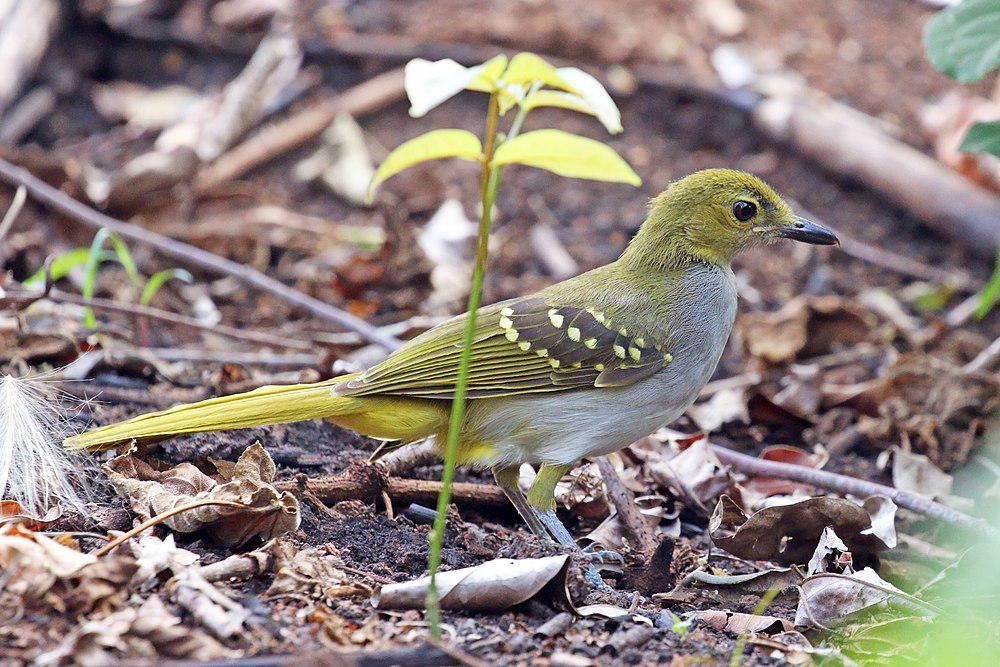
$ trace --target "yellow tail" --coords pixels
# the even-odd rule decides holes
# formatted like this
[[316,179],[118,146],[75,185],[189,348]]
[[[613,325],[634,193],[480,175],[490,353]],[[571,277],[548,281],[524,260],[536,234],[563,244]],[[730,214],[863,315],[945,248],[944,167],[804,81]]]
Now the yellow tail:
[[70,449],[100,451],[131,442],[150,443],[185,434],[209,431],[238,429],[261,425],[293,422],[316,418],[323,418],[368,436],[380,439],[412,442],[435,434],[446,426],[449,402],[414,398],[386,396],[349,397],[331,395],[332,386],[351,378],[344,376],[319,383],[281,386],[266,386],[246,393],[215,398],[144,415],[67,438],[63,445]]

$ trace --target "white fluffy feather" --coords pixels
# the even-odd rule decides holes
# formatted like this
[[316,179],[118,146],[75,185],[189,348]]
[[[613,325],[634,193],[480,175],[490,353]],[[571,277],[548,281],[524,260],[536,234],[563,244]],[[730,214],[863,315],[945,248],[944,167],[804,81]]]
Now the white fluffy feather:
[[40,516],[57,504],[82,509],[89,489],[83,461],[66,453],[60,444],[66,430],[64,421],[57,408],[54,390],[39,378],[17,378],[7,375],[0,378],[0,498],[18,501],[27,512]]

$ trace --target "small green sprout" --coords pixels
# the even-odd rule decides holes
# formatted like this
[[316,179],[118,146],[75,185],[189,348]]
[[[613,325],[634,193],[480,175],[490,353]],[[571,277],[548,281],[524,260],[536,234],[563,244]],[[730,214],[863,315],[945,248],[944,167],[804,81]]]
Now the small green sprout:
[[[101,264],[110,261],[115,261],[123,267],[133,288],[140,293],[139,304],[148,307],[165,283],[173,279],[189,283],[193,281],[193,277],[188,271],[178,268],[167,269],[159,272],[144,281],[131,253],[124,241],[116,235],[102,228],[96,234],[90,247],[81,247],[70,250],[55,258],[46,269],[41,269],[24,282],[24,286],[33,289],[43,289],[47,278],[53,282],[63,279],[73,270],[82,267],[84,271],[84,280],[81,293],[85,299],[92,299],[96,291],[98,270]],[[85,323],[88,329],[97,329],[98,325],[94,311],[88,307],[85,311]],[[112,251],[105,248],[107,243],[111,243]]]
[[[485,273],[492,212],[504,166],[520,164],[543,169],[564,176],[640,185],[642,180],[620,155],[602,142],[554,129],[541,129],[520,134],[526,116],[533,108],[556,107],[593,115],[612,134],[622,131],[620,112],[598,79],[574,67],[557,68],[533,53],[520,53],[509,59],[501,54],[476,67],[466,67],[450,59],[433,62],[421,59],[412,60],[405,67],[404,86],[411,104],[410,115],[417,118],[465,89],[489,94],[486,128],[482,139],[465,129],[438,129],[405,142],[392,151],[376,171],[368,191],[369,201],[380,183],[407,168],[426,161],[452,157],[478,162],[481,168],[480,183],[481,208],[476,255],[467,308],[466,328],[444,456],[444,468],[428,563],[431,579],[427,600],[428,618],[433,636],[440,639],[440,615],[436,576],[440,564],[446,517],[455,470],[459,433],[464,419],[465,401],[473,339]],[[504,134],[500,128],[501,119],[516,107],[517,113]]]

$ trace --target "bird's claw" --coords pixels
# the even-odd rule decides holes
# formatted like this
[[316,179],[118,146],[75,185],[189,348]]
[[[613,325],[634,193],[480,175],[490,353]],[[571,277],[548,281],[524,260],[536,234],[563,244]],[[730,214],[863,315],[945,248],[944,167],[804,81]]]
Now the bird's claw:
[[591,563],[595,567],[601,571],[607,571],[622,574],[625,564],[625,559],[619,552],[611,550],[602,549],[593,544],[581,550],[581,555]]

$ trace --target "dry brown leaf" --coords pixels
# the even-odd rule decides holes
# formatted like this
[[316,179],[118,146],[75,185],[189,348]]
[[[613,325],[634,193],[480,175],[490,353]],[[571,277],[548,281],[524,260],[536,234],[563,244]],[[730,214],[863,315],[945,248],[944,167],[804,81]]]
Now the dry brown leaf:
[[274,581],[265,594],[266,598],[287,595],[305,595],[312,598],[328,602],[336,598],[345,597],[362,594],[370,595],[371,591],[365,587],[351,581],[349,576],[341,568],[344,564],[338,550],[331,543],[302,550],[283,563],[278,564]]
[[719,391],[706,401],[689,407],[686,414],[694,421],[698,428],[707,433],[715,431],[725,424],[737,421],[744,423],[750,422],[745,388],[732,388]]
[[274,463],[261,445],[256,443],[243,452],[232,469],[230,479],[221,483],[203,473],[190,463],[183,463],[165,470],[158,470],[138,456],[134,449],[104,465],[116,490],[128,499],[134,511],[144,520],[181,506],[200,500],[219,500],[243,505],[247,509],[220,505],[201,506],[166,519],[164,523],[178,532],[192,532],[203,529],[219,543],[226,546],[240,546],[258,534],[266,540],[297,528],[300,520],[298,501],[290,492],[279,493],[271,483],[275,473]]
[[790,504],[766,508],[747,516],[730,497],[723,495],[716,507],[709,525],[710,534],[714,544],[739,557],[754,560],[769,560],[787,565],[807,563],[812,556],[825,528],[831,525],[856,556],[870,556],[895,545],[895,531],[891,528],[896,506],[889,500],[868,498],[865,508],[845,499],[827,497],[811,498]]
[[[527,600],[534,596],[553,580],[565,580],[566,570],[570,562],[568,555],[519,560],[507,559],[496,559],[474,567],[439,573],[437,579],[441,608],[468,611],[501,611]],[[383,586],[372,602],[379,609],[423,609],[431,578],[423,577],[413,581]]]
[[835,347],[849,347],[867,339],[878,324],[874,315],[854,302],[835,296],[806,297],[802,296],[789,301],[783,308],[774,312],[747,313],[739,318],[738,322],[743,339],[750,355],[772,363],[790,362],[800,356],[812,356],[828,353]]
[[121,610],[104,618],[85,622],[70,633],[57,648],[36,658],[34,664],[44,666],[79,664],[86,665],[105,665],[116,664],[124,660],[156,661],[166,659],[202,661],[235,658],[236,654],[226,649],[215,640],[196,629],[184,627],[179,618],[168,611],[158,597],[152,595],[140,606]]
[[[787,445],[773,445],[765,448],[760,455],[759,459],[809,467],[817,469],[824,467],[830,456],[825,450],[811,453],[800,448]],[[812,490],[811,485],[793,481],[757,475],[741,485],[752,493],[765,497],[777,495],[791,495],[797,492],[808,492]]]
[[[795,620],[795,626],[827,628],[843,624],[853,614],[876,605],[884,605],[895,600],[906,603],[914,599],[882,579],[871,568],[865,568],[852,574],[818,573],[806,578],[800,586],[801,593]],[[915,607],[926,613],[928,609]]]
[[162,540],[151,533],[144,533],[131,540],[130,545],[138,567],[133,580],[138,585],[153,583],[158,575],[165,571],[176,572],[193,565],[199,561],[199,555],[176,546],[173,533]]
[[231,599],[201,576],[198,569],[189,567],[178,571],[168,583],[167,588],[172,600],[187,611],[205,628],[219,639],[228,640],[240,635],[244,624],[250,617],[250,612],[238,603]]
[[662,446],[656,450],[648,449],[644,451],[646,469],[654,481],[669,488],[688,506],[708,514],[710,503],[721,493],[732,486],[733,481],[730,475],[728,467],[722,465],[712,450],[707,438],[702,435],[678,454],[670,458],[665,457],[666,447]]
[[689,612],[683,616],[689,618],[696,619],[718,630],[738,635],[746,633],[776,633],[792,631],[794,627],[791,621],[777,617],[735,612],[728,610],[705,610]]

